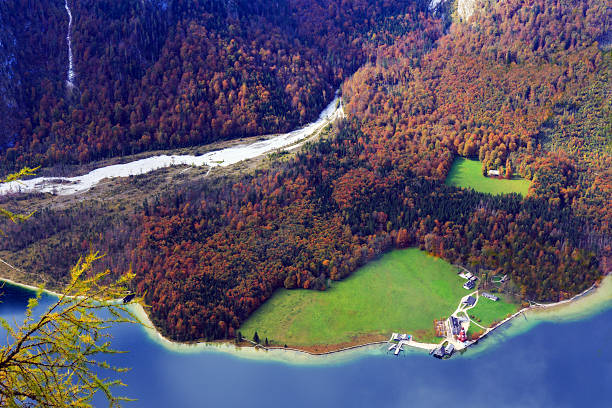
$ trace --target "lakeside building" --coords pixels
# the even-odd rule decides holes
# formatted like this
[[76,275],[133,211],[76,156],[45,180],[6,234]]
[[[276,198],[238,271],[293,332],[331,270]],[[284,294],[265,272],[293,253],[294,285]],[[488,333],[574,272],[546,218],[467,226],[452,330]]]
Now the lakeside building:
[[445,358],[450,358],[454,352],[455,350],[454,345],[450,343],[449,343],[445,346],[441,345],[430,352],[430,356],[431,355],[436,358],[441,359],[447,357]]
[[458,318],[451,316],[448,320],[452,335],[458,335],[462,329],[461,324]]
[[462,342],[466,342],[467,340],[467,336],[464,329],[462,328],[459,334],[457,339]]
[[464,299],[462,303],[468,306],[473,306],[476,302],[476,298],[475,298],[472,296],[468,296],[468,297]]
[[434,350],[432,355],[436,358],[441,359],[445,356],[445,352],[444,347],[440,346],[440,347]]

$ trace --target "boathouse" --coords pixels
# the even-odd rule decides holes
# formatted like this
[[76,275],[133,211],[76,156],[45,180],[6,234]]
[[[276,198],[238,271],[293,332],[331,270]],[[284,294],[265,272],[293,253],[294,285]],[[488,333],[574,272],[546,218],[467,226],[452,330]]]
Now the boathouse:
[[436,358],[441,359],[445,356],[445,351],[444,346],[440,346],[440,347],[435,349],[432,355]]

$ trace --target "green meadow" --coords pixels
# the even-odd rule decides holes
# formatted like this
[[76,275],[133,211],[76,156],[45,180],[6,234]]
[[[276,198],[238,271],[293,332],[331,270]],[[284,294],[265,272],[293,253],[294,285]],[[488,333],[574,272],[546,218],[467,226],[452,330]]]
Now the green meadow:
[[505,301],[502,297],[496,302],[481,296],[480,295],[478,302],[474,308],[467,311],[470,316],[474,315],[474,320],[484,327],[490,327],[493,323],[498,322],[506,318],[508,314],[513,314],[519,310],[519,305]]
[[388,337],[392,332],[403,332],[411,334],[419,341],[434,341],[433,319],[447,317],[456,309],[462,296],[468,293],[462,286],[464,282],[452,265],[415,248],[393,251],[359,269],[346,279],[335,283],[326,291],[280,289],[239,328],[244,337],[251,339],[256,331],[262,341],[266,337],[276,345],[304,346],[340,344],[378,336]]
[[508,180],[482,176],[481,161],[467,159],[462,157],[456,158],[446,179],[446,184],[466,188],[471,188],[479,192],[494,194],[498,194],[517,193],[526,196],[529,188],[530,181],[520,178],[515,178]]

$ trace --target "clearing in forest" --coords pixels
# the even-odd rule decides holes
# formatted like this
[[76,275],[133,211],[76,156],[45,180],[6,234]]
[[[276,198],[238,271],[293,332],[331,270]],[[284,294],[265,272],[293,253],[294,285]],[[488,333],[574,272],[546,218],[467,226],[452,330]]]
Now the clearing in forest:
[[494,194],[498,194],[517,193],[523,196],[526,196],[530,185],[529,181],[518,177],[509,180],[483,176],[482,171],[482,165],[480,161],[467,159],[462,157],[456,158],[446,179],[446,184],[466,188],[471,188],[479,192]]
[[520,305],[506,301],[502,295],[494,294],[501,297],[499,300],[495,302],[482,296],[482,292],[475,307],[469,310],[468,313],[471,316],[475,316],[473,320],[482,326],[489,327],[494,323],[498,322],[504,319],[508,316],[518,311]]
[[465,280],[458,276],[456,268],[443,260],[434,257],[416,248],[393,251],[359,269],[346,279],[335,283],[326,291],[280,289],[239,328],[245,338],[252,339],[256,330],[262,342],[266,337],[276,345],[303,346],[353,344],[366,340],[387,339],[392,332],[411,333],[417,341],[432,342],[440,341],[434,335],[433,319],[446,318],[455,310],[460,300],[467,292],[462,286]]

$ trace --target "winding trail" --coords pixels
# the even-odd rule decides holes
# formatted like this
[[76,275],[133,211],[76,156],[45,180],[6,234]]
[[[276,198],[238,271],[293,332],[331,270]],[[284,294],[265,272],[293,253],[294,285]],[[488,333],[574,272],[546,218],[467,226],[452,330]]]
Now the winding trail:
[[50,193],[60,195],[70,195],[87,191],[104,179],[135,176],[163,168],[177,165],[219,167],[224,167],[280,149],[289,150],[287,148],[318,134],[329,124],[345,116],[340,97],[336,96],[332,102],[323,110],[317,121],[291,132],[279,135],[270,135],[265,139],[248,144],[240,145],[209,152],[199,156],[187,155],[159,155],[126,163],[101,167],[81,176],[71,177],[40,177],[26,180],[0,184],[0,195],[11,193],[30,193],[35,192]]
[[72,13],[67,0],[65,0],[65,8],[68,15],[69,22],[68,23],[68,29],[66,37],[68,48],[68,65],[67,78],[66,83],[69,88],[74,88],[76,83],[74,83],[76,76],[74,70],[73,60],[71,31],[72,27],[73,20]]

